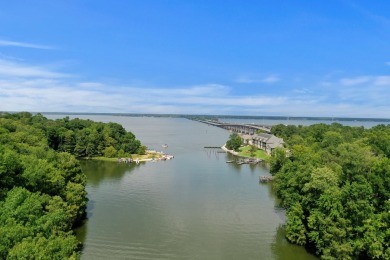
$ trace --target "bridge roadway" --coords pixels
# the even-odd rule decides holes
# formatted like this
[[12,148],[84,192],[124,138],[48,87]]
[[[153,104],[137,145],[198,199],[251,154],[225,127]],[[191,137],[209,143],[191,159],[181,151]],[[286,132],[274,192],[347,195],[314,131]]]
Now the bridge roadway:
[[261,130],[267,133],[271,133],[271,127],[273,126],[266,125],[246,124],[225,123],[211,120],[196,120],[199,122],[218,127],[235,132],[245,134],[254,134],[259,130]]

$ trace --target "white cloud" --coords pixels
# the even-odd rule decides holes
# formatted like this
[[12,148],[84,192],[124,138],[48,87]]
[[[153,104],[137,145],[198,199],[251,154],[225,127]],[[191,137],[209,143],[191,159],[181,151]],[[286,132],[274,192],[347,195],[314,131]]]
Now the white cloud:
[[256,96],[232,96],[230,87],[219,84],[206,84],[171,88],[151,87],[146,88],[135,85],[120,86],[91,81],[85,82],[77,82],[73,77],[64,77],[64,74],[56,72],[44,67],[30,66],[25,64],[0,60],[0,75],[4,75],[0,81],[0,111],[18,111],[22,110],[35,111],[60,111],[69,112],[73,111],[92,112],[125,112],[160,113],[216,113],[223,111],[237,112],[243,108],[267,106],[273,107],[282,105],[288,100],[284,97],[273,97],[265,94]]
[[[322,84],[322,88],[319,90],[323,96],[327,96],[329,101],[335,104],[345,103],[356,107],[356,111],[365,112],[370,111],[374,113],[369,117],[375,117],[376,114],[383,114],[381,110],[370,109],[367,107],[382,107],[390,107],[390,76],[382,75],[373,75],[369,76],[365,75],[351,78],[344,78],[333,81],[328,81],[326,85]],[[364,111],[361,108],[366,107]]]
[[388,85],[389,87],[390,83],[390,76],[377,76],[379,77],[375,77],[374,80],[374,84],[377,85]]
[[0,76],[5,77],[28,77],[51,78],[56,78],[68,76],[70,76],[62,73],[53,72],[48,69],[43,67],[33,66],[25,64],[23,64],[19,62],[12,62],[4,59],[0,59]]
[[352,86],[365,83],[369,81],[370,81],[371,78],[367,76],[359,76],[361,77],[349,78],[344,78],[340,80],[340,83],[345,86]]
[[308,94],[312,92],[308,89],[306,88],[301,88],[299,89],[293,89],[293,92],[300,94]]
[[83,112],[157,113],[200,114],[236,114],[261,115],[315,116],[390,117],[390,89],[390,77],[385,75],[337,79],[333,81],[328,80],[325,88],[320,82],[314,86],[307,86],[297,87],[289,91],[277,92],[273,89],[263,89],[260,93],[244,94],[236,95],[230,86],[212,83],[188,86],[168,87],[144,87],[145,84],[118,85],[95,81],[81,81],[78,77],[57,72],[45,66],[32,66],[25,63],[0,60],[0,111]]
[[261,80],[262,82],[267,83],[272,83],[276,82],[280,80],[280,78],[274,75],[271,75]]
[[14,41],[2,40],[0,38],[0,46],[18,47],[27,48],[44,49],[48,50],[52,49],[56,49],[54,47],[45,45],[31,44],[33,43],[18,42]]
[[280,81],[280,78],[277,76],[272,74],[263,78],[259,78],[253,77],[246,75],[242,75],[235,81],[238,83],[250,84],[251,83],[274,83]]

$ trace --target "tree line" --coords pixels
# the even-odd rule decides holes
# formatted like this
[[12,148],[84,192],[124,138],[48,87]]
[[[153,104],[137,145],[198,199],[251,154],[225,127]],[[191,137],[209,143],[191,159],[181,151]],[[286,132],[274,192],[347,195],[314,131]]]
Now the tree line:
[[270,171],[275,177],[274,186],[282,204],[286,209],[287,218],[286,229],[286,237],[290,242],[305,246],[313,251],[323,259],[390,259],[390,125],[379,125],[371,128],[343,126],[337,122],[330,125],[318,124],[309,126],[277,125],[272,128],[272,133],[277,136],[283,138],[288,145],[286,149],[277,148],[273,151],[270,166]]
[[14,114],[6,113],[0,114],[0,259],[78,259],[80,255],[81,245],[74,235],[72,229],[81,223],[85,217],[85,213],[87,202],[87,194],[85,190],[86,177],[82,172],[77,157],[94,156],[111,156],[126,155],[130,153],[141,152],[144,148],[132,133],[126,131],[121,125],[114,123],[103,124],[87,120],[65,118],[56,120],[49,120],[40,114],[34,115],[24,112]]
[[40,114],[38,114],[29,118],[29,123],[41,129],[45,132],[50,147],[57,151],[67,152],[73,154],[77,157],[89,157],[102,156],[111,158],[116,157],[125,157],[131,154],[144,154],[147,148],[141,145],[140,141],[136,139],[134,134],[125,130],[123,126],[117,123],[110,122],[110,123],[95,122],[91,120],[85,120],[77,118],[71,120],[67,117],[55,120],[49,120]]

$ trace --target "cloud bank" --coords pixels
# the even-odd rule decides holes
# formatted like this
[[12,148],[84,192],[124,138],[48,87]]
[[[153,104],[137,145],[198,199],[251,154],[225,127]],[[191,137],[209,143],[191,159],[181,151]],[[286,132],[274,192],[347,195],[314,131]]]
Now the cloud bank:
[[61,73],[47,67],[0,59],[0,111],[62,112],[146,113],[203,114],[258,115],[311,116],[317,116],[378,117],[389,118],[390,111],[390,77],[385,75],[371,76],[363,75],[358,77],[342,78],[320,83],[311,87],[293,88],[289,91],[279,91],[253,90],[252,95],[241,95],[233,94],[235,86],[212,83],[186,86],[173,86],[166,87],[156,86],[142,87],[135,85],[122,85],[80,80],[80,76]]

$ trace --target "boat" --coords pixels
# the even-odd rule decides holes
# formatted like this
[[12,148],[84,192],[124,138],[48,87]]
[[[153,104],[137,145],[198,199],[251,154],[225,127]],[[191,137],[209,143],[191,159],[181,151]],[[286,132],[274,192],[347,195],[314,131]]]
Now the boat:
[[169,145],[165,144],[161,146],[164,148],[167,148],[168,146]]

